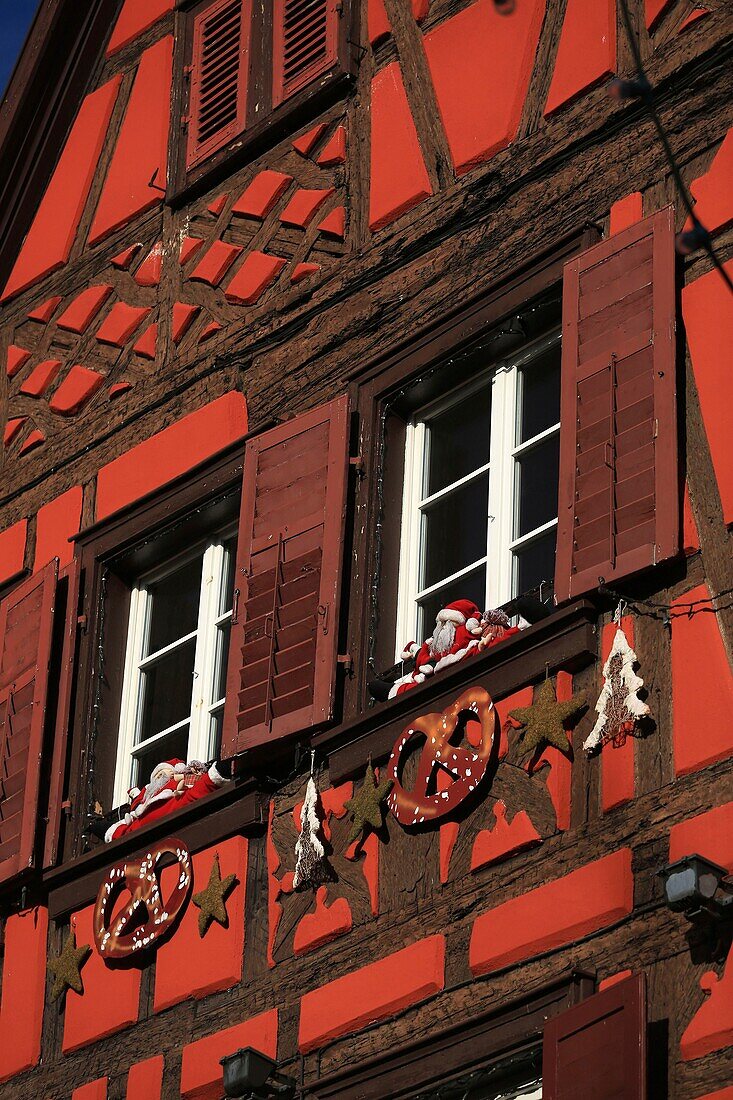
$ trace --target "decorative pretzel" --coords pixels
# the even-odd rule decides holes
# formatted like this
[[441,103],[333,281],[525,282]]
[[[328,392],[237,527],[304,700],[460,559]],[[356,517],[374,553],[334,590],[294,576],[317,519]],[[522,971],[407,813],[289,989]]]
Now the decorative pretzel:
[[[391,811],[400,824],[408,826],[441,819],[454,812],[486,776],[494,744],[496,721],[494,705],[488,693],[481,687],[475,686],[468,689],[448,708],[440,714],[432,713],[419,717],[405,729],[395,745],[385,773],[395,784],[387,800]],[[467,711],[481,726],[480,742],[475,750],[451,745],[461,715]],[[407,791],[400,782],[401,767],[410,746],[416,736],[424,736],[426,740],[421,753],[416,777],[412,789]],[[436,772],[442,773],[446,782],[438,785]]]
[[[111,867],[98,893],[94,915],[94,934],[98,951],[104,958],[116,960],[124,959],[157,943],[171,932],[177,918],[188,898],[192,884],[191,858],[187,848],[178,839],[169,839],[151,850],[140,861],[119,863]],[[178,866],[178,877],[165,904],[160,889],[158,864],[165,855],[173,855]],[[124,889],[130,893],[130,900],[123,910],[113,918],[114,904]],[[141,906],[146,910],[144,923],[133,924]]]

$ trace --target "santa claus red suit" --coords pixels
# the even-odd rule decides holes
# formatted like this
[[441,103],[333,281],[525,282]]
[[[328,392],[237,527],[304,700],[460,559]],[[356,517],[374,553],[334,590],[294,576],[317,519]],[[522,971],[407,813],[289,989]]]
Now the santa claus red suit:
[[218,772],[215,762],[208,766],[195,760],[187,764],[181,760],[174,759],[159,763],[152,771],[149,783],[141,789],[132,789],[129,793],[131,800],[129,809],[120,820],[109,827],[105,834],[105,841],[111,842],[181,807],[189,804],[216,790],[229,780]]
[[414,670],[396,680],[389,692],[390,699],[417,686],[435,673],[462,660],[477,649],[482,635],[481,611],[471,600],[458,599],[437,613],[434,634],[421,645],[410,641],[401,654],[402,661],[415,657]]

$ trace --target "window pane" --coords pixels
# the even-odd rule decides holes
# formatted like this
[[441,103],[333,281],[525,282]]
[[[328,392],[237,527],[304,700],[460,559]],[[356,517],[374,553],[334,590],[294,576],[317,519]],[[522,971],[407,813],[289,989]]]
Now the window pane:
[[[554,581],[554,567],[557,532],[554,527],[542,536],[515,552],[516,568],[516,595],[521,595],[537,587],[542,583],[552,585]],[[543,591],[543,599],[551,594],[551,587]]]
[[521,369],[521,395],[522,393],[519,443],[526,441],[559,421],[560,417],[560,373],[561,351],[559,342]]
[[488,471],[475,480],[450,493],[425,509],[422,522],[423,552],[423,572],[421,587],[426,588],[486,555],[488,512]]
[[491,382],[487,379],[487,384],[428,421],[426,428],[426,439],[428,462],[425,495],[430,495],[454,482],[488,462],[491,419]]
[[516,538],[526,534],[547,522],[557,517],[558,482],[559,472],[559,432],[531,449],[516,460],[518,501],[518,514]]
[[448,604],[458,599],[468,599],[473,601],[480,609],[484,610],[486,595],[486,566],[481,566],[420,601],[420,621],[417,640],[421,641],[432,635],[438,612]]
[[195,637],[166,654],[143,671],[141,679],[142,703],[140,728],[136,739],[138,743],[190,716],[195,649],[196,643]]
[[202,572],[202,557],[199,557],[148,586],[151,598],[151,612],[149,637],[146,655],[153,653],[196,629],[198,617]]
[[145,785],[149,782],[151,773],[154,767],[161,762],[172,759],[179,759],[187,761],[189,732],[188,725],[155,742],[136,756],[137,765],[134,783],[139,786]]

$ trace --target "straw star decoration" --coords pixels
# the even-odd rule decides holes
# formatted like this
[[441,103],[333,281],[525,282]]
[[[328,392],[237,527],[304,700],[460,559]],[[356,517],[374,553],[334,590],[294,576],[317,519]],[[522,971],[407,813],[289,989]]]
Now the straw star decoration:
[[225,902],[236,881],[236,875],[232,873],[221,879],[219,857],[217,852],[214,857],[207,887],[203,890],[192,896],[192,902],[200,911],[198,917],[198,928],[200,937],[203,938],[211,925],[215,921],[224,927],[228,927],[228,915]]
[[574,696],[568,701],[558,703],[552,681],[549,677],[540,687],[531,706],[519,708],[509,712],[509,716],[525,728],[520,752],[524,758],[544,744],[552,745],[563,752],[569,752],[570,744],[563,724],[576,715],[585,705],[583,696]]
[[55,978],[50,995],[52,1000],[57,1000],[69,987],[80,995],[84,993],[83,984],[80,971],[91,952],[91,946],[87,944],[77,948],[75,933],[72,929],[65,942],[60,955],[48,961],[48,968]]
[[384,805],[393,785],[393,780],[387,779],[377,782],[371,762],[367,767],[363,784],[358,793],[352,798],[346,801],[345,806],[352,814],[352,827],[347,839],[347,847],[361,836],[366,826],[376,831],[382,827],[384,820]]

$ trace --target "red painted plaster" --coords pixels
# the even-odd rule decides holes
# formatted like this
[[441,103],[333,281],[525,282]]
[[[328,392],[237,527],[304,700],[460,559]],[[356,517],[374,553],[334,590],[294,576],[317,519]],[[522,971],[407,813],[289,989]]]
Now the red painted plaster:
[[[733,177],[733,127],[728,133],[718,149],[707,173],[694,180],[691,185],[691,192],[696,201],[695,211],[696,215],[709,232],[716,232],[724,228],[733,221],[733,187],[730,182]],[[692,224],[688,219],[688,227]]]
[[114,399],[126,393],[133,388],[133,384],[128,381],[122,381],[111,386],[109,390],[109,395],[110,399]]
[[122,77],[118,75],[87,97],[82,104],[56,168],[14,266],[2,296],[3,301],[65,264],[68,260],[95,172]]
[[405,90],[399,63],[395,61],[385,67],[372,79],[372,102],[371,179],[369,225],[373,231],[380,229],[424,200],[432,191]]
[[50,297],[38,307],[28,313],[28,319],[34,321],[44,324],[48,323],[62,301],[62,295]]
[[493,808],[495,824],[492,828],[480,831],[474,842],[471,858],[471,870],[474,871],[489,864],[505,859],[514,854],[541,843],[541,838],[525,811],[519,811],[513,818],[511,823],[507,820],[505,803],[498,799]]
[[686,556],[691,556],[700,550],[700,544],[699,535],[692,507],[688,483],[686,481],[683,502],[683,551]]
[[114,305],[96,333],[96,338],[99,342],[123,348],[151,312],[151,308],[133,306],[123,302],[119,302]]
[[159,285],[162,273],[163,259],[163,249],[162,242],[157,242],[153,248],[143,261],[137,270],[134,275],[134,279],[137,284],[144,287],[151,287]]
[[236,391],[231,391],[182,418],[126,452],[100,469],[97,482],[97,519],[101,519],[164,485],[244,436],[247,431],[247,410],[244,396]]
[[65,1054],[105,1037],[137,1022],[141,974],[139,968],[121,969],[108,967],[94,946],[93,920],[94,904],[72,915],[71,926],[75,930],[77,947],[86,944],[92,945],[92,951],[82,969],[83,994],[79,995],[69,988],[66,993],[62,1050]]
[[208,205],[207,209],[213,216],[218,218],[221,214],[226,206],[229,197],[229,193],[223,193],[214,200]]
[[723,973],[720,977],[713,971],[706,972],[700,980],[700,985],[705,997],[702,1004],[686,1028],[680,1041],[680,1051],[683,1060],[687,1061],[703,1057],[723,1048],[733,1045],[733,950],[729,955]]
[[[730,444],[730,420],[728,403],[719,399],[729,383],[729,364],[726,356],[720,354],[721,347],[730,347],[733,337],[733,298],[717,271],[713,270],[699,278],[684,288],[682,294],[682,310],[703,419],[711,452],[722,503],[724,523],[733,525],[733,448]],[[733,275],[733,260],[725,265],[729,275]]]
[[344,125],[339,125],[336,129],[318,157],[316,162],[323,167],[340,165],[344,163],[346,159],[346,131]]
[[318,228],[319,232],[343,241],[345,235],[346,219],[345,209],[342,205],[335,208],[320,222]]
[[291,274],[291,283],[296,284],[316,273],[320,271],[320,265],[306,262],[303,262],[296,265]]
[[215,241],[187,278],[203,282],[211,286],[217,286],[242,251],[242,246],[228,244],[222,241]]
[[158,323],[151,323],[138,338],[133,346],[133,352],[140,357],[150,360],[154,360],[156,355],[158,332]]
[[336,898],[331,905],[327,905],[328,889],[324,885],[317,890],[315,898],[315,911],[304,916],[299,923],[295,932],[293,950],[296,956],[303,955],[318,948],[350,931],[353,925],[353,920],[350,905],[345,898]]
[[49,409],[58,415],[67,416],[75,415],[82,409],[105,382],[105,376],[93,370],[77,364],[72,367],[55,392],[49,402]]
[[166,182],[168,129],[169,125],[173,39],[168,35],[147,49],[141,57],[126,112],[90,231],[90,242],[95,243],[139,214],[163,201]]
[[271,968],[275,966],[273,951],[277,932],[283,911],[282,907],[278,900],[281,893],[280,883],[275,875],[280,867],[280,859],[273,837],[274,804],[272,800],[269,807],[268,826],[266,840],[266,852],[268,875],[268,945],[267,952],[268,964]]
[[44,443],[46,437],[40,429],[34,429],[25,440],[19,450],[19,455],[24,455],[28,453]]
[[9,447],[18,435],[22,427],[27,422],[27,417],[9,418],[5,424],[4,433],[4,447]]
[[46,908],[38,907],[8,916],[4,931],[4,949],[3,978],[0,1000],[0,1083],[38,1063],[41,1051],[41,1037],[46,973],[48,917]]
[[200,311],[200,306],[177,302],[173,305],[172,316],[172,336],[174,344],[179,344],[189,330]]
[[125,249],[110,260],[111,265],[119,269],[127,270],[142,247],[141,243],[136,243]]
[[222,325],[216,321],[211,321],[202,331],[199,339],[199,343],[203,343],[209,339],[215,334],[222,329]]
[[250,1046],[273,1059],[277,1057],[278,1011],[274,1009],[236,1025],[184,1046],[182,1055],[180,1095],[185,1100],[220,1100],[222,1093],[222,1068],[219,1061],[223,1056],[243,1047]]
[[390,35],[391,31],[391,27],[384,4],[384,0],[368,0],[368,33],[370,42],[373,47]]
[[[202,939],[198,933],[199,909],[190,902],[173,937],[159,947],[156,957],[156,969],[153,1008],[157,1012],[191,997],[199,998],[220,990],[231,988],[241,980],[243,962],[245,889],[247,869],[247,840],[236,836],[193,855],[194,893],[204,889],[208,883],[215,855],[218,851],[222,879],[233,872],[238,878],[226,900],[228,928],[213,922]],[[163,871],[162,880],[164,896],[178,869],[169,867]]]
[[174,0],[125,0],[111,36],[107,49],[107,57],[132,41],[155,23],[174,7]]
[[[696,23],[701,19],[711,14],[711,9],[703,7],[700,7],[693,10],[683,21],[678,29],[678,34],[686,30],[692,25]],[[731,1091],[731,1095],[733,1095],[733,1088]]]
[[[680,613],[672,617],[671,658],[673,722],[673,752],[676,775],[686,774],[733,754],[733,725],[730,720],[733,709],[733,680],[715,614],[700,613],[690,617],[680,608]],[[705,585],[700,585],[673,601],[673,607],[709,597],[710,593]]]
[[[615,747],[611,742],[603,748],[600,755],[601,763],[601,800],[603,812],[608,812],[633,800],[635,792],[635,751],[636,739],[628,736],[623,746]],[[601,667],[605,664],[611,650],[616,632],[616,626],[613,622],[605,625],[602,632],[601,657]],[[632,649],[634,648],[634,619],[630,616],[624,616],[621,620],[621,625]]]
[[664,13],[676,0],[645,0],[645,15],[647,28],[652,29]]
[[31,352],[17,345],[10,345],[7,352],[6,367],[6,373],[9,378],[13,378],[22,368],[31,356]]
[[712,1093],[706,1094],[697,1098],[697,1100],[733,1100],[733,1085],[732,1085]]
[[670,862],[675,862],[690,854],[698,854],[726,868],[729,874],[733,872],[733,800],[725,804],[674,825],[670,832]]
[[107,1100],[107,1094],[108,1078],[104,1077],[88,1083],[73,1090],[71,1100]]
[[111,294],[113,289],[109,284],[89,287],[76,297],[60,316],[56,323],[61,328],[79,334],[85,333],[89,326]]
[[439,992],[444,986],[445,938],[441,935],[433,935],[305,994],[301,999],[299,1034],[299,1049],[305,1054],[341,1036],[358,1030],[370,1024],[397,1014],[412,1005]]
[[[500,741],[498,757],[502,760],[508,751],[507,723],[519,728],[516,724],[510,722],[509,713],[512,710],[532,705],[534,693],[533,687],[530,685],[500,700],[495,702],[495,708],[499,730]],[[480,727],[478,728],[473,741],[470,734],[468,740],[477,748],[480,743]],[[470,723],[468,728],[470,732]]]
[[293,140],[292,145],[295,150],[303,156],[308,156],[311,151],[326,130],[326,123],[321,123],[309,130],[304,134]]
[[585,92],[614,73],[616,66],[616,0],[568,0],[553,76],[544,112],[546,116],[573,101]]
[[609,976],[600,981],[598,987],[598,992],[601,992],[623,981],[632,976],[632,971],[629,969],[625,969]]
[[36,530],[36,541],[33,571],[37,571],[50,562],[54,557],[58,557],[61,568],[73,561],[74,548],[68,539],[78,533],[81,519],[83,496],[82,486],[75,486],[42,506],[37,513]]
[[612,204],[610,211],[610,235],[614,235],[640,220],[643,216],[643,197],[641,192],[633,192]]
[[430,4],[430,0],[411,0],[411,4],[413,16],[418,23],[422,22],[426,18],[429,11]]
[[300,228],[306,228],[324,202],[334,194],[334,188],[322,189],[307,189],[299,188],[289,201],[280,216],[280,220],[283,224],[290,225]]
[[259,173],[246,188],[235,203],[232,209],[233,214],[259,219],[264,219],[271,211],[292,182],[293,177],[287,174],[271,170],[264,170]]
[[260,251],[254,250],[246,256],[244,262],[227,287],[225,293],[226,299],[231,303],[240,305],[253,304],[257,302],[266,289],[271,285],[287,262],[284,258],[268,255]]
[[584,937],[630,913],[633,907],[633,880],[630,849],[623,849],[495,907],[477,918],[471,934],[469,960],[472,973],[476,976],[493,972],[556,947]]
[[545,8],[545,0],[522,0],[511,19],[498,13],[492,0],[478,0],[425,35],[424,45],[441,115],[456,173],[461,174],[487,160],[510,143],[516,135],[530,79]]
[[179,262],[182,267],[197,254],[204,242],[204,238],[197,238],[186,236],[181,242],[179,257]]
[[131,1067],[128,1076],[126,1095],[126,1100],[161,1100],[164,1069],[164,1055],[158,1055],[141,1062],[137,1063]]
[[50,359],[42,362],[37,365],[20,388],[20,393],[32,397],[40,397],[46,392],[56,379],[61,367],[61,361],[54,359]]

